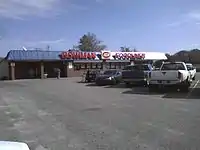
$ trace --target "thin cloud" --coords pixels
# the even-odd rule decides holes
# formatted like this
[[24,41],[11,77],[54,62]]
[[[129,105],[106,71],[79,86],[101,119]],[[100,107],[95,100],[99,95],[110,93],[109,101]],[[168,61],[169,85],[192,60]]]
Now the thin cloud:
[[68,5],[70,6],[69,7],[74,10],[86,10],[89,9],[85,6],[80,5],[72,3]]
[[193,12],[190,12],[185,16],[188,17],[189,19],[198,20],[199,22],[200,18],[200,11],[191,11]]
[[26,17],[34,16],[41,17],[50,17],[59,15],[62,13],[72,9],[75,10],[85,10],[86,8],[85,6],[81,6],[73,3],[71,1],[73,0],[64,0],[66,1],[60,0],[0,0],[0,17],[15,19],[20,19],[22,20]]
[[167,26],[172,27],[176,27],[180,26],[184,24],[188,24],[191,23],[195,25],[199,25],[200,23],[200,11],[191,11],[187,13],[180,16],[178,20],[177,18],[178,21],[177,21],[167,24]]
[[105,1],[103,0],[95,0],[96,3],[103,3]]
[[181,25],[183,23],[181,22],[174,22],[167,24],[167,26],[172,27],[176,27]]
[[[58,43],[61,43],[66,41],[66,39],[50,40],[49,41],[40,41],[38,43],[40,43],[40,44],[58,44]],[[37,43],[37,42],[36,42]]]
[[118,32],[121,34],[128,34],[133,32],[133,29],[122,29]]
[[49,15],[49,13],[55,13],[55,9],[58,5],[60,2],[60,0],[1,0],[0,3],[0,16],[3,17],[17,19],[21,19],[26,16],[42,16]]

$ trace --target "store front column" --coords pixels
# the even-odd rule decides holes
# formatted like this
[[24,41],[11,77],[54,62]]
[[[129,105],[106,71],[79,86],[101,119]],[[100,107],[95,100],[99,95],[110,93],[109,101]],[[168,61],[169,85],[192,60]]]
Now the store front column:
[[42,61],[40,65],[41,67],[41,72],[40,70],[41,74],[41,79],[44,79],[44,65]]
[[11,80],[15,80],[15,63],[13,62],[10,63],[11,71]]

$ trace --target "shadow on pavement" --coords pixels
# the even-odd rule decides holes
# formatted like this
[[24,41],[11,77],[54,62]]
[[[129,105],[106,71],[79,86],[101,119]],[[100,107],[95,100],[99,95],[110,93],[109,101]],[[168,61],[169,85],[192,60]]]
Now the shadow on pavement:
[[93,83],[89,83],[84,86],[88,86],[95,87],[93,86],[101,87],[106,85],[96,85],[98,84],[91,82]]
[[126,88],[128,87],[124,84],[119,84],[115,85],[108,85],[104,88]]
[[164,93],[166,94],[162,97],[164,98],[169,98],[174,99],[172,98],[181,99],[200,99],[200,88],[196,88],[194,89],[190,89],[190,91],[186,93],[182,92],[172,92]]
[[133,88],[143,87],[145,86],[135,84],[129,85],[123,84],[125,83],[119,83],[121,84],[113,85],[109,85],[106,87],[104,88],[128,88],[126,89]]
[[131,94],[146,95],[160,95],[163,93],[155,92],[149,92],[149,91],[147,87],[135,87],[126,91],[122,92],[122,94]]
[[122,94],[131,94],[148,95],[161,95],[162,98],[173,99],[200,99],[200,88],[190,89],[190,91],[189,92],[185,92],[177,91],[174,89],[165,89],[161,91],[153,92],[149,92],[148,88],[142,87],[137,87],[130,89],[126,91],[122,92]]
[[82,81],[78,81],[75,83],[87,83],[83,81]]

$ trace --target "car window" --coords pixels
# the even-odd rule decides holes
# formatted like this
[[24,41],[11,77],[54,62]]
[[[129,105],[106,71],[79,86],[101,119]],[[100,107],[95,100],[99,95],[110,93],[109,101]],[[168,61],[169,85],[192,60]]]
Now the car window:
[[115,70],[108,70],[103,73],[105,75],[111,75],[116,74],[117,71]]
[[191,65],[186,65],[188,70],[193,70],[193,66]]
[[162,70],[185,70],[185,68],[183,64],[181,63],[166,63],[168,64],[163,64],[163,65],[161,69]]
[[132,66],[127,66],[123,69],[126,70],[141,70],[146,71],[150,70],[149,66],[147,65],[134,65]]

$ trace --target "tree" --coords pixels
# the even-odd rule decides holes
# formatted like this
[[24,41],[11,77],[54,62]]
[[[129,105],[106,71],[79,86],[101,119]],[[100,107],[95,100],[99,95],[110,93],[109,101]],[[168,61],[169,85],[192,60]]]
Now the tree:
[[131,52],[131,49],[129,47],[123,46],[124,47],[120,47],[120,51],[123,52]]
[[99,40],[98,40],[95,34],[88,32],[90,33],[85,34],[81,37],[79,41],[79,45],[77,46],[79,50],[84,51],[95,52],[93,51],[98,52],[105,49],[107,47],[101,43],[103,42]]
[[134,47],[133,52],[137,52],[139,51],[135,48]]
[[133,50],[131,48],[124,46],[122,47],[120,47],[120,51],[123,52],[138,52],[135,47]]

